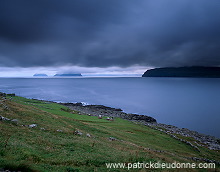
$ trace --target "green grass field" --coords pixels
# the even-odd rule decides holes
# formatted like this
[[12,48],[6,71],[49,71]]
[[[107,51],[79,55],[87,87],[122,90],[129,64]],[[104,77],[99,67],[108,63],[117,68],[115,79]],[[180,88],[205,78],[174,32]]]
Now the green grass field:
[[[185,144],[159,131],[118,118],[113,121],[109,121],[92,116],[80,115],[61,105],[53,103],[36,100],[28,99],[16,96],[6,100],[1,99],[0,110],[0,115],[12,119],[19,119],[17,124],[10,121],[6,121],[0,120],[0,169],[8,169],[12,171],[66,171],[127,171],[127,169],[106,169],[106,163],[117,163],[121,162],[125,163],[148,162],[159,162],[173,163],[174,161],[181,162],[200,163],[189,158],[194,157],[210,159],[220,161],[220,155],[219,151],[210,150],[199,146],[200,152]],[[207,169],[183,169],[183,171],[206,171]],[[37,127],[31,128],[21,125],[29,125],[31,124],[37,124]],[[216,165],[216,169],[208,169],[210,171],[219,171],[220,167]],[[74,135],[75,130],[84,133],[81,135]],[[108,137],[114,137],[116,140],[111,141]],[[132,171],[145,171],[145,169],[133,170]],[[166,169],[162,171],[174,171],[176,170]],[[163,169],[155,169],[155,171],[160,171]],[[87,137],[88,133],[91,137]]]

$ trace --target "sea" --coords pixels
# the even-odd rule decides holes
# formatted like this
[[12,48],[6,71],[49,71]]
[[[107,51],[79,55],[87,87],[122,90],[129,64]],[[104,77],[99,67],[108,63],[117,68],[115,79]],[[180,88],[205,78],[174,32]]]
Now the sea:
[[182,128],[187,128],[201,133],[215,136],[220,138],[220,78],[164,78],[122,77],[80,77],[76,78],[0,78],[0,92],[11,93],[28,98],[32,98],[60,102],[82,102],[85,104],[103,105],[116,108],[120,108],[125,112],[151,116],[156,119],[158,123],[163,123],[173,125]]

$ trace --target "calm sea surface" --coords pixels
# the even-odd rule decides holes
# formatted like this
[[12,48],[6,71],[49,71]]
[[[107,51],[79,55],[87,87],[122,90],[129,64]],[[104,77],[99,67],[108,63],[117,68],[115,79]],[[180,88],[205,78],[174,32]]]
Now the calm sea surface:
[[220,138],[220,79],[180,78],[139,78],[0,78],[0,92],[12,93],[29,98],[33,98],[56,101],[63,102],[84,102],[90,104],[99,104],[122,109],[128,113],[134,113],[148,115],[156,118],[158,122],[169,124],[184,128],[188,128],[202,133],[216,136]]

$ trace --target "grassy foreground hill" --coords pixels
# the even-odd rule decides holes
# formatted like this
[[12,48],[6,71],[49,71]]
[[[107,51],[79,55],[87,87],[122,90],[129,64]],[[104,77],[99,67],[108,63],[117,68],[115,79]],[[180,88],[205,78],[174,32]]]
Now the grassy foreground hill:
[[[99,120],[96,116],[81,115],[69,109],[66,107],[56,103],[30,99],[14,96],[0,97],[0,114],[1,118],[0,123],[0,171],[8,170],[13,171],[65,171],[69,172],[78,171],[127,171],[127,168],[107,168],[106,163],[133,163],[141,162],[150,163],[155,163],[159,162],[170,163],[176,162],[183,163],[205,163],[205,159],[219,161],[220,159],[220,153],[216,150],[210,150],[207,148],[198,146],[200,151],[169,136],[162,132],[153,129],[143,125],[135,124],[129,121],[117,118],[113,121],[109,121],[104,118]],[[183,171],[219,171],[219,165],[216,164],[216,169],[183,169]],[[151,169],[151,171],[176,171],[176,169]],[[149,171],[149,169],[130,169],[130,171]],[[185,140],[193,140],[186,137]]]

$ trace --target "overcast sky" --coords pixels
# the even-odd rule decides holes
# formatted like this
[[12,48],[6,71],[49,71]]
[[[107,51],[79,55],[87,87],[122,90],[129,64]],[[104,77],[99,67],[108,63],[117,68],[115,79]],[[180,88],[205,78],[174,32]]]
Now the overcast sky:
[[179,66],[220,66],[220,0],[0,0],[0,76],[11,72],[11,76],[18,71],[22,74],[33,72],[46,72],[51,74],[59,72],[69,72],[67,71],[86,73],[124,73],[134,74],[141,73],[149,68],[156,67]]

